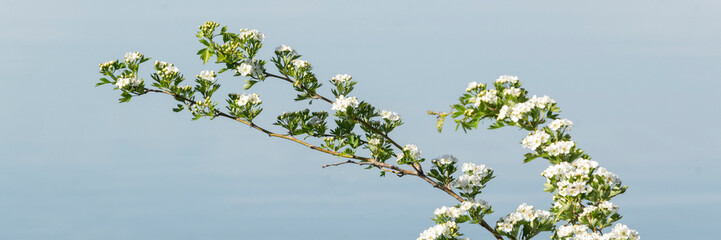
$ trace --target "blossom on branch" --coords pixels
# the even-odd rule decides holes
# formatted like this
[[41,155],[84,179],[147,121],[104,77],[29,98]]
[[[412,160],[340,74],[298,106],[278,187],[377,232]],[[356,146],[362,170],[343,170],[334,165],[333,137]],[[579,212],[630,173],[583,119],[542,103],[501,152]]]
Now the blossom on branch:
[[342,95],[339,95],[333,103],[332,108],[332,110],[338,111],[345,112],[348,107],[350,107],[354,108],[358,107],[359,103],[358,99],[356,97],[352,97],[348,98]]

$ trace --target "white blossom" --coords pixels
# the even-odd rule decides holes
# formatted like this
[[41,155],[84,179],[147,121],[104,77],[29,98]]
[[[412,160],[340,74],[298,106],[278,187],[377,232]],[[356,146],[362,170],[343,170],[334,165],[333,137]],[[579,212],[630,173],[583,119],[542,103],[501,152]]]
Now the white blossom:
[[575,171],[575,170],[571,164],[567,162],[561,162],[561,163],[554,165],[549,166],[547,169],[543,171],[542,176],[547,177],[545,178],[551,179],[559,175],[558,179],[565,178],[569,178],[568,174],[571,172]]
[[573,124],[570,120],[566,119],[557,119],[553,121],[552,121],[549,127],[551,130],[556,131],[562,127],[565,126],[568,128],[572,127],[573,125]]
[[502,221],[504,222],[498,222],[497,225],[499,230],[503,232],[510,233],[513,229],[513,223],[509,222],[508,222]]
[[457,162],[457,159],[454,157],[450,155],[445,155],[433,160],[439,163],[437,164],[444,165],[449,165],[454,163]]
[[445,223],[436,225],[428,229],[421,233],[417,240],[434,240],[440,236],[451,237],[454,231],[458,229],[456,222],[450,221]]
[[566,237],[572,235],[574,231],[574,226],[572,225],[564,225],[566,226],[561,226],[557,229],[556,234],[559,237]]
[[520,214],[523,218],[525,220],[530,222],[534,220],[536,216],[534,215],[533,206],[528,205],[525,203],[521,204],[516,210],[516,213],[520,213]]
[[510,117],[513,122],[518,122],[522,117],[523,119],[523,114],[530,112],[534,105],[533,105],[530,101],[530,100],[523,103],[519,103],[514,105],[512,108]]
[[528,148],[535,151],[538,147],[544,143],[545,143],[550,139],[550,135],[545,132],[541,130],[536,130],[535,132],[531,133],[525,138],[523,139],[522,144],[523,148]]
[[502,120],[506,118],[511,115],[513,111],[512,108],[506,105],[503,105],[499,112],[498,117],[497,115],[497,120]]
[[618,206],[609,201],[603,201],[597,206],[604,209],[607,210],[605,211],[615,212],[618,210]]
[[463,211],[469,211],[473,208],[481,208],[483,209],[488,207],[488,203],[484,200],[475,200],[473,201],[465,201],[462,203],[461,204],[459,208]]
[[479,165],[477,165],[473,163],[464,163],[462,166],[462,171],[468,174],[473,174],[481,176],[479,177],[484,177],[488,175],[492,169],[483,164]]
[[519,88],[511,87],[512,88],[504,89],[502,94],[505,95],[509,95],[515,97],[516,97],[520,96],[521,92],[521,90]]
[[551,213],[549,211],[543,210],[536,210],[534,213],[535,217],[541,219],[546,219],[551,217]]
[[583,211],[581,215],[584,216],[585,216],[598,209],[598,207],[591,205],[589,206],[587,206],[583,208]]
[[163,66],[163,69],[161,69],[162,74],[160,75],[173,75],[178,73],[179,71],[179,69],[173,65],[171,64],[166,64],[164,68]]
[[122,77],[117,79],[116,84],[115,84],[118,89],[122,89],[130,85],[131,86],[136,87],[140,86],[140,85],[142,81],[135,77]]
[[172,64],[173,63],[169,63],[162,61],[155,61],[154,65],[155,65],[157,69],[161,69],[157,71],[157,74],[162,77],[170,77],[179,73],[179,69]]
[[371,145],[379,145],[380,143],[380,139],[376,138],[372,138],[368,140],[368,143]]
[[307,61],[298,59],[296,59],[292,61],[292,64],[297,68],[302,68],[306,67],[310,65]]
[[472,192],[475,186],[476,187],[480,187],[484,186],[481,183],[482,179],[477,175],[466,174],[459,176],[454,183],[454,187],[458,188],[465,192]]
[[411,155],[408,157],[415,159],[419,159],[421,154],[421,152],[417,146],[413,144],[408,144],[404,146],[403,149],[404,152],[407,152]]
[[553,156],[557,156],[561,154],[567,154],[569,153],[571,149],[575,144],[573,141],[558,141],[560,142],[556,142],[552,143],[543,149],[543,150],[547,152],[551,155]]
[[613,173],[602,167],[600,167],[592,174],[603,177],[606,181],[606,184],[613,185],[617,185],[621,184],[621,181],[619,177]]
[[244,94],[240,95],[237,101],[236,100],[237,105],[243,106],[249,104],[247,103],[256,104],[256,105],[259,104],[262,102],[258,94],[254,93],[250,94]]
[[479,94],[475,99],[474,105],[477,107],[480,106],[481,102],[492,103],[496,103],[498,99],[497,95],[497,91],[494,89],[490,89],[492,90],[486,90],[480,93]]
[[253,65],[245,62],[243,62],[236,68],[237,72],[243,76],[249,76],[253,71]]
[[343,82],[347,82],[351,80],[352,78],[352,76],[347,74],[338,74],[332,78],[333,82],[338,83]]
[[384,119],[386,119],[390,121],[398,121],[401,119],[399,115],[397,113],[384,110],[382,110],[380,116]]
[[516,211],[507,215],[497,222],[497,227],[500,231],[507,232],[511,232],[515,224],[521,221],[531,222],[543,220],[551,217],[551,213],[547,211],[543,210],[534,210],[534,207],[523,202],[516,210]]
[[440,217],[446,217],[457,218],[463,215],[467,214],[467,212],[459,208],[453,207],[448,207],[444,206],[440,208],[439,208],[434,211],[434,215]]
[[480,84],[474,81],[469,83],[466,89],[467,92],[469,92],[477,88],[481,88],[485,86],[485,84],[481,83]]
[[534,95],[532,98],[527,101],[529,103],[536,107],[541,108],[545,108],[547,104],[554,103],[555,103],[555,100],[554,100],[549,97],[544,95],[543,97],[538,97]]
[[141,59],[142,56],[143,55],[138,52],[127,52],[125,55],[125,62],[127,62],[127,63],[135,61]]
[[482,179],[487,176],[493,171],[485,165],[478,165],[471,163],[464,163],[462,166],[463,175],[459,176],[453,184],[454,187],[460,189],[465,192],[472,192],[475,187],[483,187]]
[[592,169],[595,169],[599,167],[598,162],[581,158],[577,158],[572,164],[572,166],[576,169],[575,171],[575,175],[577,175],[581,176],[586,175],[590,173]]
[[639,234],[637,231],[630,229],[625,225],[623,224],[617,223],[614,227],[611,232],[607,234],[609,238],[607,239],[612,240],[639,240],[640,238]]
[[340,111],[344,113],[349,106],[354,108],[358,107],[359,103],[359,102],[356,97],[352,97],[348,98],[342,95],[339,95],[333,103],[332,108],[332,110]]
[[276,53],[288,52],[295,55],[297,52],[289,46],[283,45],[279,45],[275,50]]
[[589,192],[592,190],[590,186],[586,186],[585,183],[579,182],[570,182],[566,180],[564,180],[557,183],[558,188],[559,186],[558,194],[562,196],[577,196],[580,194]]
[[239,38],[245,40],[253,39],[262,42],[264,39],[265,35],[258,30],[254,29],[240,29],[240,31]]
[[212,71],[204,70],[203,72],[202,70],[198,76],[200,78],[207,81],[214,81],[216,75],[214,71]]
[[510,83],[514,84],[518,82],[519,80],[519,78],[517,76],[503,75],[496,80],[496,83],[500,83],[501,84],[506,83]]

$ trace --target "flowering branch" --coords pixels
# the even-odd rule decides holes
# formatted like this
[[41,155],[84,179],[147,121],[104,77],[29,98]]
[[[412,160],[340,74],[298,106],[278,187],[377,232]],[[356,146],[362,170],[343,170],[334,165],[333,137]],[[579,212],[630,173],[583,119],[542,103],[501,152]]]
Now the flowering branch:
[[[296,101],[319,99],[332,105],[335,128],[327,128],[329,113],[324,111],[312,112],[308,109],[283,113],[274,124],[286,130],[287,134],[275,133],[252,122],[263,111],[261,97],[254,93],[228,93],[226,111],[221,111],[212,96],[222,86],[216,81],[217,73],[207,70],[197,75],[194,86],[180,85],[185,79],[173,64],[156,61],[154,65],[155,73],[151,74],[153,88],[147,88],[144,80],[138,77],[139,66],[150,59],[137,52],[127,53],[123,62],[116,60],[100,64],[100,73],[105,75],[96,86],[112,83],[121,93],[120,102],[127,102],[133,97],[151,93],[170,94],[179,104],[172,111],[179,112],[186,108],[193,115],[193,119],[222,117],[234,120],[273,137],[289,140],[323,153],[347,159],[341,162],[326,164],[322,168],[351,164],[380,169],[382,176],[389,172],[400,177],[407,175],[416,176],[460,202],[456,206],[436,208],[433,221],[437,224],[421,233],[419,239],[461,239],[459,224],[466,222],[480,225],[497,239],[529,239],[544,231],[553,231],[552,240],[562,240],[601,236],[608,240],[639,239],[638,233],[621,224],[616,224],[612,232],[604,235],[601,231],[621,218],[610,199],[626,190],[617,177],[601,167],[572,142],[568,133],[573,122],[558,118],[559,109],[553,100],[546,96],[529,98],[515,76],[501,76],[490,90],[483,84],[472,82],[449,113],[428,111],[438,117],[437,127],[440,133],[446,116],[454,118],[458,128],[465,130],[477,128],[480,121],[492,118],[491,129],[507,126],[514,126],[531,131],[521,145],[534,151],[525,155],[524,163],[537,158],[547,158],[553,165],[541,174],[547,179],[545,191],[552,192],[555,204],[549,211],[537,210],[525,203],[519,206],[516,211],[501,218],[493,228],[483,218],[494,212],[487,202],[477,197],[494,175],[494,171],[485,165],[470,163],[459,164],[455,157],[447,155],[432,159],[430,169],[425,173],[421,164],[426,160],[417,146],[412,144],[400,145],[388,135],[403,122],[396,112],[376,109],[372,104],[349,96],[357,82],[348,74],[339,74],[332,78],[334,101],[317,92],[322,85],[314,75],[310,63],[300,59],[301,55],[288,46],[282,45],[275,49],[275,56],[271,59],[280,74],[269,73],[265,68],[266,62],[255,57],[261,48],[264,35],[257,30],[241,29],[239,33],[228,32],[225,26],[217,33],[218,23],[208,22],[201,26],[197,36],[205,47],[197,52],[204,64],[212,59],[225,66],[217,72],[231,71],[236,76],[246,77],[245,91],[269,77],[278,79],[291,83],[297,93]],[[303,135],[323,140],[318,146],[300,139]],[[359,148],[370,151],[370,157],[359,156]],[[555,224],[560,221],[567,221],[556,229]],[[387,163],[394,156],[397,164]],[[553,120],[548,126],[543,126],[546,121]],[[411,169],[404,169],[401,165],[409,165]],[[222,37],[222,43],[213,40]],[[358,124],[360,131],[354,129]]]
[[[388,136],[362,119],[354,118],[354,120],[362,124],[366,127],[373,130],[373,132],[383,137],[401,151],[404,148],[392,139]],[[316,99],[320,99],[328,103],[333,104],[334,102],[310,89],[309,89],[302,85],[297,85],[302,89],[312,96],[312,98]],[[267,72],[263,73],[268,77],[272,77],[284,80],[295,85],[296,83],[287,76],[280,76]]]

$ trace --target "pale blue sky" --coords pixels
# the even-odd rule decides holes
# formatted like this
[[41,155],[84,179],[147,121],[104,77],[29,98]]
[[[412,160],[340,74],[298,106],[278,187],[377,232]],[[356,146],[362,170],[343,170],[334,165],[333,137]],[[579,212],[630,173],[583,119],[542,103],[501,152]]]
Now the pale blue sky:
[[[721,186],[719,150],[721,130],[716,123],[721,116],[717,97],[721,72],[721,3],[710,1],[417,1],[206,1],[121,1],[0,1],[0,82],[0,109],[4,109],[0,130],[0,239],[343,239],[414,239],[431,224],[433,209],[455,202],[416,178],[377,177],[377,172],[350,166],[320,169],[337,159],[267,136],[224,119],[192,121],[187,113],[172,113],[173,101],[165,96],[146,96],[118,105],[118,95],[108,87],[95,88],[98,63],[122,57],[126,51],[139,51],[157,60],[173,62],[187,77],[218,66],[203,66],[194,54],[200,47],[194,36],[198,26],[209,19],[233,29],[256,28],[266,34],[266,47],[260,57],[269,57],[274,47],[282,43],[296,48],[314,67],[318,78],[328,79],[338,73],[349,73],[359,82],[353,94],[382,108],[399,112],[407,123],[393,135],[401,144],[416,143],[428,158],[451,153],[463,161],[488,164],[497,174],[482,196],[498,211],[486,219],[491,223],[524,202],[543,208],[551,204],[551,195],[543,192],[541,172],[549,164],[538,160],[522,165],[521,131],[511,129],[434,133],[434,119],[426,115],[425,110],[446,110],[471,81],[490,82],[500,75],[518,75],[532,94],[549,95],[559,103],[565,117],[574,121],[573,138],[598,162],[621,177],[630,190],[614,199],[624,217],[621,222],[639,231],[644,239],[710,239],[716,237],[714,216],[721,213]],[[294,96],[286,84],[269,80],[255,87],[267,106],[260,121],[306,106],[287,103]],[[239,91],[244,80],[221,74],[220,80],[229,91]],[[461,230],[474,240],[490,238],[481,228],[463,225]]]

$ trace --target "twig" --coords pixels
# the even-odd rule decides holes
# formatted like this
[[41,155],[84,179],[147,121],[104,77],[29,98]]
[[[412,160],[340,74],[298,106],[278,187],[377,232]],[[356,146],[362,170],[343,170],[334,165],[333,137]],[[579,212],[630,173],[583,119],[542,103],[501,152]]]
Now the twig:
[[[360,162],[349,160],[343,162],[324,165],[323,168],[330,166],[336,166],[344,164],[371,165],[384,171],[393,173],[400,177],[406,175],[411,175],[419,177],[433,186],[445,192],[460,202],[466,201],[448,187],[441,185],[434,181],[424,174],[419,164],[412,164],[413,170],[404,169],[394,165],[377,161],[376,159],[340,153],[318,147],[298,139],[292,136],[275,133],[243,119],[234,117],[226,113],[216,109],[214,113],[219,116],[234,120],[247,125],[266,134],[270,137],[277,137],[295,142],[315,150],[336,156],[353,159],[360,160]],[[165,90],[145,89],[146,93],[152,92],[166,94],[182,100],[191,105],[196,104],[191,100],[186,98]],[[481,218],[481,225],[486,229],[498,240],[503,240],[503,238],[490,226]],[[332,102],[318,94],[312,93],[331,104]],[[386,135],[382,135],[391,141]],[[279,78],[279,76],[273,75],[272,76]],[[371,127],[371,129],[378,130]],[[401,150],[400,146],[396,144]]]
[[326,164],[321,167],[324,168],[332,166],[337,166],[345,164],[356,164],[358,163],[351,160],[347,160],[347,161],[336,163],[330,164]]

